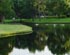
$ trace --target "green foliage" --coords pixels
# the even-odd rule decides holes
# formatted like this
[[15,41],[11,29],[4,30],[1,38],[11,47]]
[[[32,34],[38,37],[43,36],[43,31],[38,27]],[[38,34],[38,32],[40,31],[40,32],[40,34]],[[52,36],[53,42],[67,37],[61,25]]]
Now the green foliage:
[[12,8],[13,6],[12,0],[1,0],[0,3],[0,15],[4,16],[5,18],[8,17],[6,18],[11,18],[15,16],[15,14]]
[[36,15],[39,16],[44,15],[45,14],[46,6],[46,1],[48,0],[35,0],[33,5],[34,5],[36,12],[37,10]]
[[[4,18],[8,17],[11,18],[17,16],[15,17],[26,18],[31,18],[45,16],[43,17],[48,16],[64,17],[69,17],[70,15],[70,7],[68,1],[67,3],[68,0],[67,1],[63,0],[57,0],[59,1],[55,0],[0,0],[0,18]],[[16,13],[16,14],[15,15],[15,13]]]
[[35,10],[33,6],[34,1],[33,3],[33,1],[35,0],[17,0],[13,1],[14,3],[14,9],[16,13],[17,16],[23,18],[30,18],[35,16]]
[[56,16],[61,17],[66,15],[66,13],[68,6],[69,5],[65,4],[64,0],[57,0],[59,1],[55,0],[47,0],[46,7],[47,13],[48,15],[52,15]]

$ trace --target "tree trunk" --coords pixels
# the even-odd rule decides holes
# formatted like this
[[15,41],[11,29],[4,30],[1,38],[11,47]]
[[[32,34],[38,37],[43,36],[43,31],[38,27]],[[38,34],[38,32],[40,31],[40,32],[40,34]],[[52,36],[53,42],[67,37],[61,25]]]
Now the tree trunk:
[[4,18],[4,16],[2,15],[0,15],[0,23],[2,23]]

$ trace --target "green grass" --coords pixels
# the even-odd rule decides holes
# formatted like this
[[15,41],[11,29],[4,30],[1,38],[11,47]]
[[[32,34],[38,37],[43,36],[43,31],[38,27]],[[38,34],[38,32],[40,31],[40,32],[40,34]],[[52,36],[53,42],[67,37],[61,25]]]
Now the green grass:
[[70,18],[57,18],[59,19],[53,18],[45,18],[37,19],[37,18],[33,20],[31,19],[22,20],[25,22],[34,23],[70,23]]
[[17,19],[14,21],[11,19],[7,19],[2,22],[7,23],[19,22],[20,20],[21,19]]
[[32,32],[32,28],[28,26],[22,25],[18,24],[20,25],[7,24],[0,24],[0,39],[2,37],[6,37],[11,36],[23,34],[27,33]]
[[[34,23],[70,23],[70,18],[34,18],[34,20],[32,19],[21,19],[22,23],[23,22]],[[11,20],[12,19],[8,20],[8,19],[3,22],[8,23],[13,23],[15,21]],[[18,22],[19,24],[20,20],[20,19],[16,19],[15,22]]]

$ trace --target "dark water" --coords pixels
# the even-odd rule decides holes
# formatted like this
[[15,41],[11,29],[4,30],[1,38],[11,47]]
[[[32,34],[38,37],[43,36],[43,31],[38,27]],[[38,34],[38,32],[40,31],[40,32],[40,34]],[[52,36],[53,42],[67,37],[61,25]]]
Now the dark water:
[[37,26],[33,26],[33,33],[25,35],[21,35],[7,38],[1,38],[0,41],[0,55],[70,55],[70,24],[41,24]]

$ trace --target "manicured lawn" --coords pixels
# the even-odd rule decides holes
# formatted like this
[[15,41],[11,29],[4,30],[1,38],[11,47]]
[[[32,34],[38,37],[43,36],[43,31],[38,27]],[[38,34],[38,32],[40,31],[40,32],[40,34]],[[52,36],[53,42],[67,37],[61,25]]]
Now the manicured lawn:
[[25,22],[34,23],[70,23],[70,18],[60,18],[62,19],[58,18],[60,19],[52,18],[45,18],[37,19],[37,18],[33,20],[31,19],[22,20]]
[[20,20],[21,19],[16,19],[15,21],[11,19],[8,19],[4,20],[4,23],[8,23],[19,22]]
[[[34,23],[70,23],[70,18],[34,18],[34,20],[32,19],[21,19],[22,23],[23,22]],[[12,21],[14,20],[6,20],[3,22],[8,23],[14,22]],[[15,22],[18,22],[19,24],[20,20],[20,19],[16,19]]]
[[6,37],[11,36],[23,34],[27,33],[32,32],[32,28],[28,26],[24,25],[20,25],[19,23],[19,25],[11,24],[0,24],[0,39],[2,37]]

